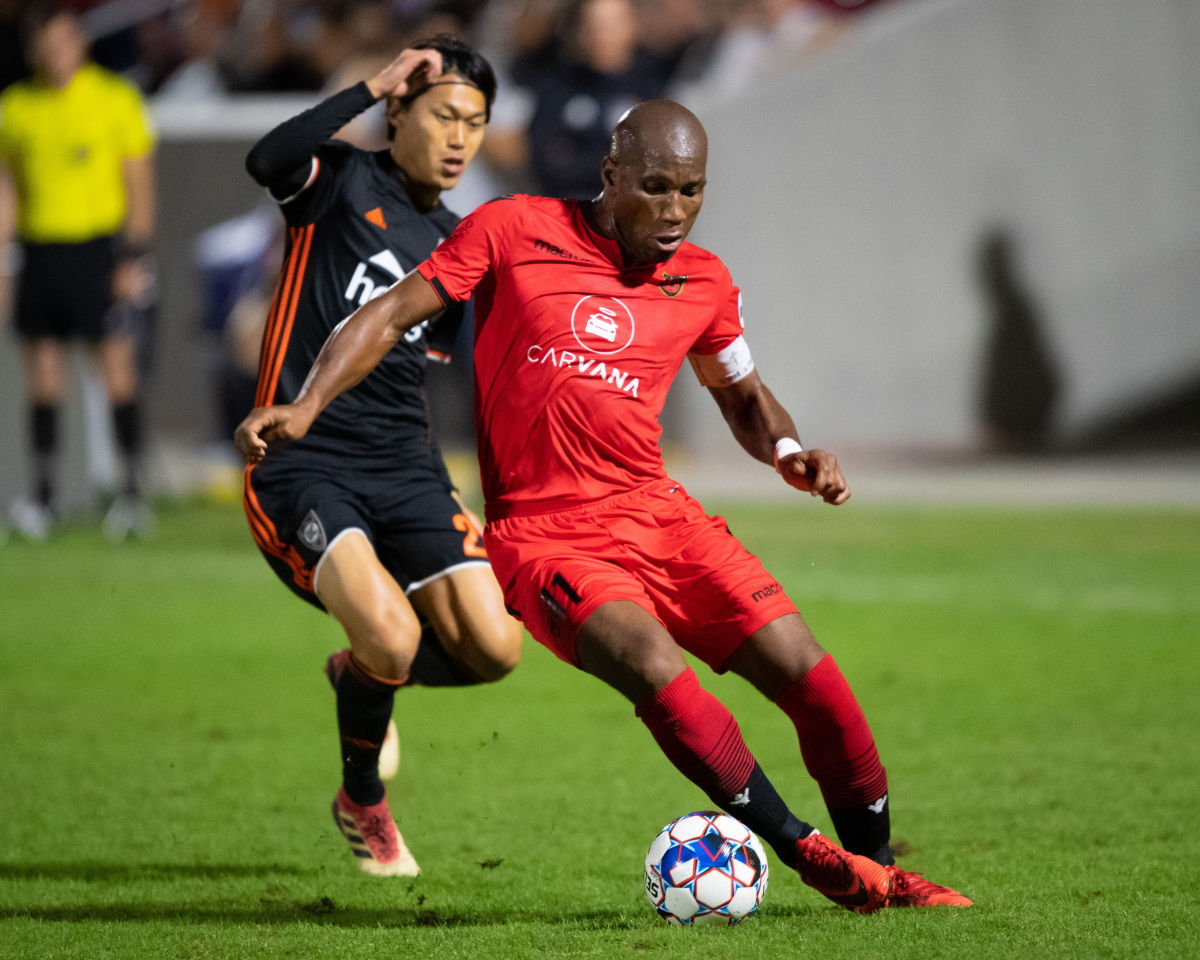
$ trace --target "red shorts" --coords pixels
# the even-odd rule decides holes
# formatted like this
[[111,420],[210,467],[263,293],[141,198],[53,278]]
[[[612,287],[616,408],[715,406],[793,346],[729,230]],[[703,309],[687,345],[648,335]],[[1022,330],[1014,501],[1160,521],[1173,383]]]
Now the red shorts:
[[483,540],[508,605],[535,638],[564,661],[578,666],[575,643],[580,627],[601,604],[617,600],[636,603],[661,622],[678,644],[719,672],[746,638],[781,615],[798,612],[779,584],[729,531],[723,518],[709,516],[679,483],[666,478],[606,499],[554,513],[504,518],[487,523]]

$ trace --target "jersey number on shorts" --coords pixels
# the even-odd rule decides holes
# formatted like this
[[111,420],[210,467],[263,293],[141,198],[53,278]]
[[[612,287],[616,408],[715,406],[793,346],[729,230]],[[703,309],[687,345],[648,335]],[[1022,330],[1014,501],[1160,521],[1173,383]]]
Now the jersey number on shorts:
[[466,557],[486,558],[486,551],[481,542],[483,531],[473,514],[466,513],[456,513],[453,518],[453,525],[455,529],[465,533],[463,544],[463,552]]
[[561,573],[555,572],[549,587],[541,589],[539,596],[545,624],[550,634],[555,637],[561,637],[563,629],[569,620],[568,612],[562,603],[553,595],[552,590],[557,589],[571,605],[580,603],[582,598]]

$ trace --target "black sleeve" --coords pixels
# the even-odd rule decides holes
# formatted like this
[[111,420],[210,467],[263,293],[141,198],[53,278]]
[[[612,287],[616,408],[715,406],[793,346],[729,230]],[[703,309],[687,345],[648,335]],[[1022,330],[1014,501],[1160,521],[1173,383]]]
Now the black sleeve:
[[349,121],[376,103],[365,81],[334,94],[317,105],[285,121],[262,137],[251,149],[246,158],[246,169],[255,180],[278,197],[290,196],[302,188],[309,177],[312,156],[320,144],[331,137]]

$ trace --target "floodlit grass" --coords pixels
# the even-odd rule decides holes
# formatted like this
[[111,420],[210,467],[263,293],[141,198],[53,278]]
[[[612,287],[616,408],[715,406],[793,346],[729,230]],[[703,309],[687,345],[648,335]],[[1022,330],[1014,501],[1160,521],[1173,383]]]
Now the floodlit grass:
[[[1200,667],[1200,512],[1179,511],[825,508],[805,501],[792,510],[730,506],[721,512],[785,585],[857,689],[890,771],[895,836],[906,864],[975,897],[971,911],[897,911],[863,919],[832,907],[776,862],[769,895],[758,916],[734,930],[668,930],[652,915],[640,887],[644,849],[665,821],[709,803],[672,770],[623,699],[528,642],[523,665],[501,684],[468,690],[403,692],[397,703],[404,762],[389,792],[408,842],[426,872],[415,880],[374,880],[358,873],[327,812],[338,778],[332,699],[320,666],[340,641],[334,624],[291,597],[256,554],[237,507],[207,504],[165,505],[155,541],[111,548],[92,530],[67,531],[50,544],[9,543],[0,559],[0,958],[220,958],[527,957],[1096,958],[1197,956],[1200,846],[1196,834]],[[702,680],[734,708],[750,746],[798,815],[828,825],[785,718],[738,680],[701,671]]]

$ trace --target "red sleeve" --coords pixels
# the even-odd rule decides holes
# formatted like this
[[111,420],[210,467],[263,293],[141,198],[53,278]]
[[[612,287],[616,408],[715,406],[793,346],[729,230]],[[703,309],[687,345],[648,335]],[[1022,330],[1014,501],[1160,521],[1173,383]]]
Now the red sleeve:
[[469,299],[476,287],[489,272],[493,272],[499,263],[505,246],[505,232],[524,210],[518,198],[503,197],[486,203],[467,216],[417,270],[432,286],[444,303],[459,302]]
[[716,305],[714,317],[708,327],[703,331],[690,348],[689,352],[704,355],[717,354],[742,335],[744,326],[741,310],[741,296],[739,288],[734,285],[727,269],[718,260],[713,279],[715,287],[711,301]]

